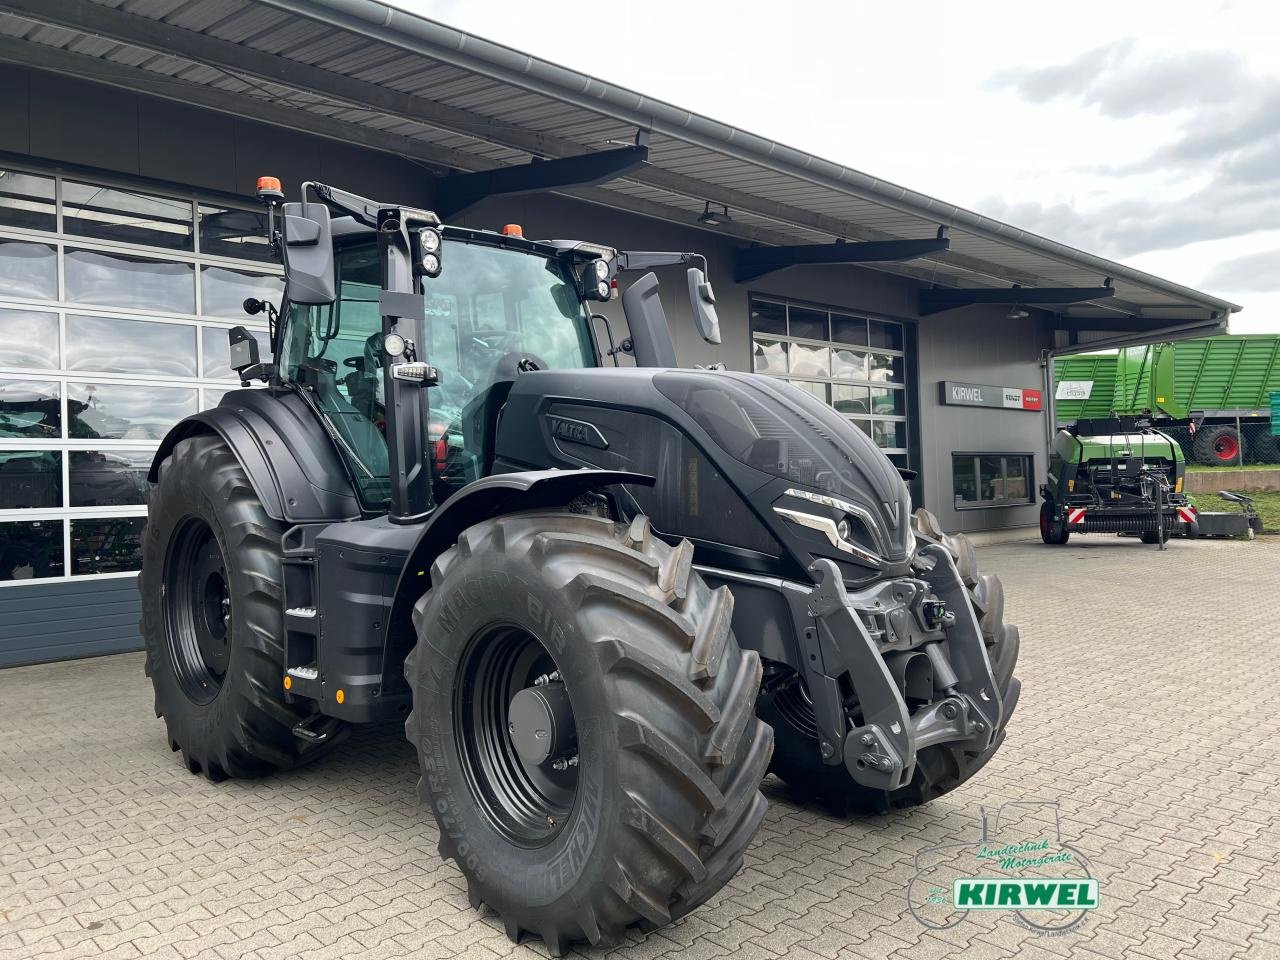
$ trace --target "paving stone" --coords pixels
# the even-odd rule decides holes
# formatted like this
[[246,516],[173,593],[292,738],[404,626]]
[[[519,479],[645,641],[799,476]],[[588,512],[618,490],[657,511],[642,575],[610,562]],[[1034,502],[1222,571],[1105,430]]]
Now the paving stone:
[[[938,960],[947,957],[1034,960],[1269,960],[1280,957],[1280,711],[1258,711],[1280,685],[1280,658],[1264,655],[1258,641],[1274,636],[1274,593],[1258,577],[1280,578],[1280,541],[1173,543],[1164,555],[1120,538],[1088,537],[1057,550],[1022,542],[979,548],[980,563],[1005,581],[1008,617],[1021,626],[1023,695],[1003,749],[974,781],[923,809],[847,821],[793,801],[777,779],[762,785],[771,805],[742,870],[711,902],[679,924],[608,950],[574,949],[585,960],[760,958]],[[438,859],[435,822],[417,805],[417,762],[398,725],[356,730],[326,763],[257,781],[216,785],[189,774],[168,747],[137,655],[0,671],[0,702],[7,734],[0,743],[0,956],[7,960],[110,958],[366,960],[545,957],[540,940],[512,945],[494,915],[473,912],[457,868]],[[972,843],[980,836],[982,809],[1020,800],[1060,803],[1063,838],[1089,858],[1102,903],[1078,931],[1039,937],[1003,915],[972,913],[954,929],[927,931],[908,913],[906,893],[917,859],[943,843]],[[1170,582],[1196,584],[1193,591],[1166,590]]]

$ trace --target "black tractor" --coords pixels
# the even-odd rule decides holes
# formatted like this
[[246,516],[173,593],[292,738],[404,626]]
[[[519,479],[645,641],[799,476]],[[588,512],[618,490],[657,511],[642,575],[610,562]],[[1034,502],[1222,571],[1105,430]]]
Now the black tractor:
[[440,851],[466,875],[472,902],[495,909],[513,940],[534,932],[558,955],[576,941],[614,942],[630,924],[662,925],[701,905],[734,875],[767,807],[758,787],[770,769],[800,794],[875,812],[920,804],[958,786],[995,754],[1017,699],[1018,630],[1004,622],[1000,581],[977,573],[972,547],[911,507],[904,478],[864,433],[810,395],[774,379],[719,370],[679,369],[652,271],[630,283],[622,299],[628,330],[620,339],[589,304],[615,298],[617,274],[682,263],[699,332],[719,343],[713,293],[697,254],[628,252],[589,243],[527,240],[513,225],[497,233],[442,225],[432,212],[375,202],[314,182],[291,204],[268,177],[259,187],[287,282],[281,306],[247,300],[246,311],[268,314],[273,356],[267,363],[244,327],[231,331],[231,361],[246,387],[172,429],[155,456],[141,583],[148,672],[171,745],[191,771],[215,779],[258,776],[320,759],[352,724],[402,719],[421,763],[420,796],[439,822]]

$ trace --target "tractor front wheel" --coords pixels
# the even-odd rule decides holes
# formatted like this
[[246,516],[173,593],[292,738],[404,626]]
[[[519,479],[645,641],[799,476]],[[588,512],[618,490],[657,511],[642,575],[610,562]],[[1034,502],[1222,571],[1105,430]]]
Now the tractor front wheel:
[[472,527],[431,566],[431,587],[413,609],[418,642],[405,667],[415,704],[405,731],[417,750],[422,772],[418,794],[438,820],[440,855],[455,861],[467,880],[471,903],[493,908],[516,943],[525,932],[541,935],[550,953],[560,956],[575,942],[615,943],[632,924],[661,926],[702,904],[734,875],[767,807],[758,789],[772,753],[773,733],[753,712],[762,670],[757,652],[740,650],[731,632],[732,596],[726,588],[712,591],[692,568],[689,542],[672,548],[651,532],[646,518],[624,525],[594,516],[541,511],[495,518]]

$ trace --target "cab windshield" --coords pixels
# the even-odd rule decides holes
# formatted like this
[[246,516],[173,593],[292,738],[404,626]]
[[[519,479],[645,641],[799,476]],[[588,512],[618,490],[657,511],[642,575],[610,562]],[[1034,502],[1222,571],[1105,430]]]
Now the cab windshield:
[[[516,363],[527,356],[541,369],[578,368],[595,365],[587,318],[573,278],[555,259],[473,243],[446,241],[441,276],[425,280],[425,343],[418,345],[418,357],[440,370],[440,385],[430,388],[431,417],[428,432],[437,501],[484,473],[486,444],[491,444],[494,383],[511,379]],[[337,250],[337,302],[323,307],[293,306],[281,342],[281,377],[306,388],[332,426],[359,487],[366,509],[383,510],[390,495],[381,350],[382,332],[379,308],[380,264],[376,246],[368,243]]]

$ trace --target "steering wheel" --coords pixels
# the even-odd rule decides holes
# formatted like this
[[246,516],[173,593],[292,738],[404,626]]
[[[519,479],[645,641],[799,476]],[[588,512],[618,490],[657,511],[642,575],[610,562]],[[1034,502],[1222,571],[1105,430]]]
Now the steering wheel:
[[540,357],[531,353],[521,351],[507,352],[500,358],[495,366],[495,380],[513,380],[522,373],[549,369],[549,365]]

